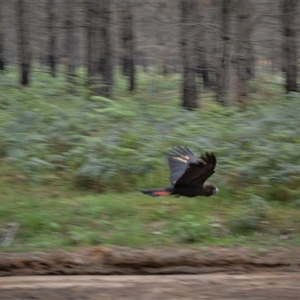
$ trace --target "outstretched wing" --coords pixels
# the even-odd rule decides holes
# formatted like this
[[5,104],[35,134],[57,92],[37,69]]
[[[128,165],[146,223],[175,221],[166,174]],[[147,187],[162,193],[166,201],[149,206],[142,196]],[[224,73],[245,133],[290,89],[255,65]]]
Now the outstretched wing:
[[217,161],[215,155],[212,153],[206,153],[205,155],[201,156],[201,160],[196,162],[196,163],[193,162],[189,163],[189,164],[182,176],[176,180],[175,185],[180,186],[180,185],[195,186],[199,187],[200,186],[214,173],[214,171]]
[[198,160],[192,152],[186,147],[179,146],[179,147],[174,148],[167,156],[170,172],[170,180],[172,185],[184,174],[190,164],[198,164],[199,162]]

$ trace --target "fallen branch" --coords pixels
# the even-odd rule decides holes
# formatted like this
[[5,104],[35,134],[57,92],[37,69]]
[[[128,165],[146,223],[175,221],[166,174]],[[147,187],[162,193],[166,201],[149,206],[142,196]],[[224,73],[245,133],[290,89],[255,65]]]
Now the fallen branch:
[[11,222],[13,223],[8,223],[9,228],[6,233],[3,239],[2,238],[1,246],[7,247],[10,246],[17,233],[19,229],[20,225],[19,223]]

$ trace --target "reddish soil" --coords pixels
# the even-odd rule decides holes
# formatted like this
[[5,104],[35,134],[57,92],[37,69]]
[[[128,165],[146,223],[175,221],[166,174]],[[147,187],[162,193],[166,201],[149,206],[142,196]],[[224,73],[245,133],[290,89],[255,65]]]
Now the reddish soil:
[[142,249],[94,247],[71,252],[64,251],[21,253],[0,253],[0,299],[41,299],[45,300],[56,299],[131,299],[135,300],[152,299],[257,299],[300,299],[300,248],[253,249],[242,247],[235,248],[215,247],[205,247],[198,249]]

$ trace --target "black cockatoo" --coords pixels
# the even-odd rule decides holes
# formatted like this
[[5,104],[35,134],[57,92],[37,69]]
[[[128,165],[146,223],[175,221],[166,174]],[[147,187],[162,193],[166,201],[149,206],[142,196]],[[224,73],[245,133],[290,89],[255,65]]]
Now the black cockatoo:
[[167,156],[170,172],[170,177],[171,187],[143,190],[141,192],[150,196],[160,196],[171,195],[191,197],[200,196],[210,196],[217,193],[218,189],[215,184],[207,182],[206,181],[214,172],[217,160],[213,153],[206,153],[198,160],[194,154],[186,147],[179,146],[173,149]]

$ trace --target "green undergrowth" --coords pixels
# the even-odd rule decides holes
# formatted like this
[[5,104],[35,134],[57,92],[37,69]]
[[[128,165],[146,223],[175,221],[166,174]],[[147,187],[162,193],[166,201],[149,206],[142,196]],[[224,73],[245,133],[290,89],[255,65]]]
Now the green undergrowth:
[[[248,107],[224,108],[215,103],[213,91],[201,91],[201,108],[192,112],[183,110],[179,107],[180,91],[180,76],[175,74],[164,77],[151,70],[148,75],[139,71],[137,79],[137,92],[128,93],[125,79],[117,73],[112,99],[93,95],[86,86],[83,69],[78,72],[77,83],[74,87],[67,84],[61,72],[55,79],[39,69],[33,73],[33,85],[25,89],[18,86],[16,73],[12,69],[1,75],[0,116],[0,183],[1,189],[0,228],[5,238],[11,222],[19,224],[19,230],[9,249],[27,249],[69,247],[88,245],[167,246],[213,244],[258,244],[275,245],[279,243],[296,244],[300,242],[298,217],[300,204],[299,172],[300,168],[300,129],[298,117],[300,113],[299,94],[283,95],[278,84],[266,85],[251,83],[253,91]],[[217,170],[211,179],[217,184],[221,192],[217,197],[192,199],[180,198],[149,198],[136,192],[142,188],[160,187],[168,185],[168,169],[164,154],[176,145],[186,145],[198,155],[206,151],[213,151],[218,159]],[[261,82],[281,82],[279,77],[269,78],[261,77]]]
[[[31,183],[42,184],[66,185],[101,192],[116,192],[133,191],[142,187],[168,184],[168,170],[164,154],[174,146],[181,145],[189,146],[197,155],[206,151],[214,151],[218,158],[218,167],[215,177],[221,186],[230,190],[255,187],[257,193],[267,199],[287,201],[296,200],[299,194],[298,181],[300,154],[300,128],[297,123],[300,110],[298,94],[287,96],[273,92],[272,100],[266,99],[262,90],[261,98],[243,110],[238,107],[226,108],[218,106],[214,100],[212,93],[203,93],[201,101],[202,109],[192,112],[182,110],[177,105],[180,85],[177,75],[167,77],[141,74],[138,78],[139,88],[134,94],[127,93],[124,78],[118,75],[113,99],[92,95],[84,85],[84,78],[78,76],[78,85],[70,91],[61,74],[56,79],[41,71],[34,73],[32,87],[21,89],[14,83],[17,75],[9,73],[2,75],[0,106],[0,155],[2,167],[15,171],[17,177],[20,174]],[[155,91],[148,91],[152,87]]]

